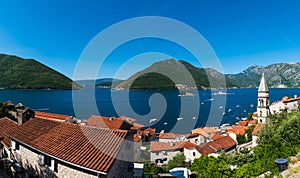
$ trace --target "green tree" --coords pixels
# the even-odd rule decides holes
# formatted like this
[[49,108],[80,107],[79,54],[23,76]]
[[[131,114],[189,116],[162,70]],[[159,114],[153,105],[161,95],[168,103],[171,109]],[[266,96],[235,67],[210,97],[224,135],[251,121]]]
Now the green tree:
[[252,133],[255,127],[255,125],[251,125],[246,131],[247,138],[246,139],[247,141],[245,142],[249,142],[252,141]]
[[160,169],[156,164],[149,161],[147,161],[144,165],[144,174],[158,174],[160,171]]
[[202,178],[203,177],[208,178],[225,177],[223,178],[230,177],[231,177],[232,173],[231,168],[230,170],[230,165],[226,163],[225,159],[222,157],[219,158],[209,157],[205,155],[199,158],[195,159],[192,165],[192,170],[197,172],[198,173],[198,177]]
[[246,143],[247,140],[245,134],[244,135],[238,134],[236,137],[238,144],[240,145],[244,143]]
[[179,153],[177,154],[167,162],[169,163],[163,166],[163,171],[168,172],[170,172],[168,171],[176,167],[186,167],[188,166],[186,162],[185,161],[186,158],[185,157],[183,153]]

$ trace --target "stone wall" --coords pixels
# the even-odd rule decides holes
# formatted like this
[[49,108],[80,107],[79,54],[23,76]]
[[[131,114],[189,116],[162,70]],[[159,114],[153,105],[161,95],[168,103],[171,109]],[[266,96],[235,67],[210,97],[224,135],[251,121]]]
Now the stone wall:
[[39,164],[39,154],[28,149],[21,145],[20,145],[18,150],[13,151],[13,159],[14,159],[19,162],[26,171],[33,175],[36,174],[40,176],[38,177],[49,178],[57,177],[55,173],[50,170],[49,168],[45,167],[41,167]]
[[[107,178],[129,178],[133,177],[133,165],[129,165],[132,164],[129,162],[117,159],[116,159],[112,167],[109,171],[107,175]],[[130,172],[129,170],[130,166],[132,170]]]
[[163,164],[167,164],[170,159],[174,157],[177,153],[181,153],[180,152],[179,150],[169,150],[165,151],[159,151],[151,152],[150,155],[151,162],[152,162],[156,163],[154,162],[158,159],[165,159],[167,160],[163,162]]
[[94,175],[90,174],[80,171],[76,170],[64,165],[60,164],[58,164],[58,171],[57,176],[60,178],[74,178],[72,177],[77,178],[97,178],[97,175]]
[[58,169],[57,173],[56,173],[46,166],[40,166],[39,163],[39,153],[37,153],[26,148],[21,145],[20,144],[20,149],[16,151],[13,151],[14,157],[14,159],[18,161],[21,165],[33,175],[34,175],[34,173],[39,175],[39,177],[47,178],[47,177],[51,178],[55,177],[68,178],[74,178],[72,177],[81,178],[97,178],[97,174],[91,174],[80,171],[67,166],[58,162]]
[[195,158],[199,158],[201,155],[195,148],[188,149],[184,148],[184,155],[186,158],[186,160],[191,161],[192,164]]

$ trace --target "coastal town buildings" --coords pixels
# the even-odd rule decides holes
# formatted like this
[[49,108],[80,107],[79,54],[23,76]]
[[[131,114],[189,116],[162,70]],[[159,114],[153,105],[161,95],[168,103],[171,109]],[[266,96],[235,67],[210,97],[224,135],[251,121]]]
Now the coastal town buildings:
[[183,153],[186,158],[186,162],[190,162],[192,163],[195,158],[199,158],[202,155],[206,155],[213,156],[217,157],[222,150],[226,152],[226,153],[230,153],[234,152],[238,142],[234,141],[230,136],[215,135],[215,139],[211,141],[204,144],[199,145],[192,143],[188,141],[176,141],[168,142],[152,141],[150,145],[150,160],[155,163],[159,165],[167,164],[169,160],[179,153]]
[[298,102],[300,99],[300,97],[295,96],[294,98],[289,98],[291,97],[284,96],[282,99],[282,100],[272,103],[269,108],[270,109],[270,113],[273,114],[279,113],[283,110],[287,110],[285,111],[289,112],[293,110],[297,110],[299,106],[298,103]]
[[177,142],[181,141],[186,142],[190,142],[195,144],[198,145],[205,143],[209,141],[209,138],[206,137],[201,134],[196,133],[188,134],[181,134],[169,133],[161,132],[158,137],[158,141],[161,142]]
[[[0,119],[1,159],[1,171],[8,171],[13,176],[30,177],[125,177],[133,177],[133,144],[132,146],[133,138],[129,131],[125,130],[91,127],[73,123],[61,121],[63,115],[52,115],[43,118],[38,114],[39,117],[35,117],[22,124],[20,124],[7,118]],[[44,112],[42,115],[45,116]]]

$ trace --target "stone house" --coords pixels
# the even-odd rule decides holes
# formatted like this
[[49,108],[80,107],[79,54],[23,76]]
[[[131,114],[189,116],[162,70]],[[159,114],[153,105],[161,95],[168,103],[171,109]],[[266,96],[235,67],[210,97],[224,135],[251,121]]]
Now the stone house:
[[161,132],[158,137],[158,141],[161,142],[189,142],[193,143],[197,145],[200,145],[209,141],[209,139],[205,137],[201,134],[196,133],[188,134],[181,134],[169,133]]
[[235,151],[237,144],[231,137],[227,136],[221,136],[210,142],[201,145],[197,145],[193,143],[187,141],[177,142],[151,142],[150,147],[150,160],[155,163],[159,165],[167,164],[169,160],[179,153],[184,153],[184,154],[186,158],[186,162],[190,162],[192,163],[194,159],[200,157],[201,155],[218,156],[218,155],[222,150],[226,152],[227,153],[231,153]]
[[112,130],[105,128],[97,128],[79,125],[66,122],[59,122],[47,119],[34,118],[21,125],[18,129],[5,131],[3,134],[11,140],[11,159],[22,167],[20,172],[21,176],[48,177],[125,177],[133,177],[132,150],[128,135],[128,131],[122,130]]
[[137,123],[135,119],[122,116],[118,118],[114,117],[108,117],[92,115],[86,122],[86,125],[91,126],[93,126],[99,128],[120,129],[118,130],[130,130],[132,131],[141,129],[144,126],[142,125]]
[[283,97],[281,101],[278,101],[271,104],[269,108],[271,114],[273,114],[281,112],[281,110],[285,110],[285,109],[289,112],[293,110],[297,110],[298,108],[298,101],[300,100],[299,96],[297,99],[297,97],[293,98]]
[[[197,145],[194,144],[189,142],[168,142],[170,143],[164,142],[156,142],[152,141],[150,145],[150,158],[151,162],[153,162],[159,165],[167,164],[169,160],[175,156],[176,154],[181,153],[188,154],[190,159],[190,155],[194,155],[192,153],[188,153],[194,150],[192,148],[196,147]],[[193,156],[196,157],[196,156],[197,155]],[[198,153],[197,156],[199,155]]]
[[[5,161],[10,159],[10,156],[11,140],[8,136],[4,135],[4,132],[6,132],[14,130],[18,130],[18,129],[20,125],[16,122],[8,118],[5,117],[0,119],[0,157],[2,164],[0,165],[4,165],[4,163]],[[5,167],[1,167],[0,170],[5,171],[4,168]]]

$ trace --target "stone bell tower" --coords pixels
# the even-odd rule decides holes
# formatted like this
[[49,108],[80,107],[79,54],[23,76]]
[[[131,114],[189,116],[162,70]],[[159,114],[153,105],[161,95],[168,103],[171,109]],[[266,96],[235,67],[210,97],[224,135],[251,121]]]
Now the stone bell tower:
[[269,114],[269,93],[267,85],[265,79],[264,73],[263,72],[260,84],[258,90],[258,102],[257,106],[258,122],[261,123],[265,123],[267,118]]

